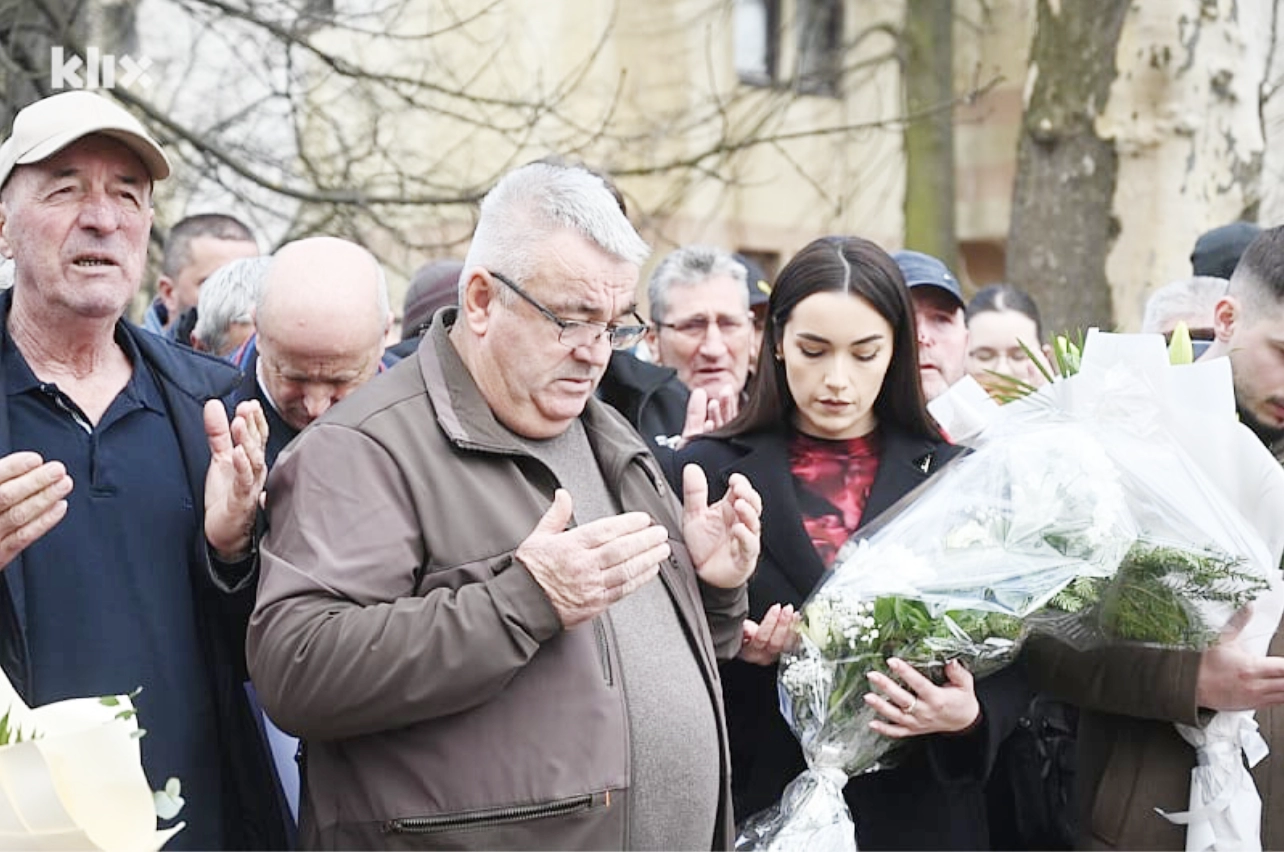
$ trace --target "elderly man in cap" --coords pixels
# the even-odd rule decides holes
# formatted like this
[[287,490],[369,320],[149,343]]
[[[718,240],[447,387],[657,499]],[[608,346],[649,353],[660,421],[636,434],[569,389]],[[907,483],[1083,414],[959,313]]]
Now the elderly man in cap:
[[265,474],[263,452],[266,424],[257,403],[240,406],[230,424],[222,399],[236,386],[236,370],[219,360],[178,347],[121,320],[141,284],[152,217],[152,185],[171,172],[164,153],[138,121],[117,105],[88,91],[55,94],[22,110],[0,152],[0,250],[14,261],[15,284],[0,302],[4,322],[0,336],[0,575],[0,663],[27,703],[38,705],[69,697],[135,691],[146,736],[141,743],[143,766],[153,787],[173,776],[182,782],[186,826],[169,848],[270,848],[284,844],[284,825],[261,737],[242,690],[244,615],[252,603],[255,557],[252,528]]
[[925,398],[930,401],[943,393],[966,374],[968,341],[964,301],[958,281],[938,258],[916,251],[903,250],[894,253],[893,257],[905,278],[914,308],[919,348],[920,376]]
[[681,506],[641,437],[593,394],[613,351],[635,343],[645,331],[635,313],[639,267],[649,252],[599,177],[579,168],[535,163],[510,172],[485,198],[466,262],[459,308],[439,311],[419,349],[316,421],[280,456],[272,474],[261,583],[246,648],[256,687],[271,717],[308,744],[299,838],[309,848],[709,849],[731,847],[730,768],[717,663],[740,649],[748,578],[758,559],[761,498],[738,474],[724,498],[709,506],[707,483],[697,467],[688,468]]

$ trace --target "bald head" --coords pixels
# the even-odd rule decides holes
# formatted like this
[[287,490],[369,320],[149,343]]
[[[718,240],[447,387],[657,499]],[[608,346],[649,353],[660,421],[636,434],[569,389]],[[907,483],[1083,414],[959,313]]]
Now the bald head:
[[276,252],[269,267],[265,284],[261,292],[257,312],[261,334],[265,325],[272,326],[268,334],[289,332],[289,328],[303,328],[329,335],[382,333],[388,311],[386,289],[381,268],[376,258],[365,248],[349,241],[331,237],[316,237],[288,243]]
[[274,255],[255,311],[260,359],[259,378],[279,414],[294,428],[301,429],[377,372],[390,315],[386,286],[380,264],[365,248],[335,237],[308,238],[285,245]]

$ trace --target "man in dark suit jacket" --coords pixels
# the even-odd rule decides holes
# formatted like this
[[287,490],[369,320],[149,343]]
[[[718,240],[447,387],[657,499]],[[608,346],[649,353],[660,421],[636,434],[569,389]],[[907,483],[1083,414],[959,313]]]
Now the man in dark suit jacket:
[[391,320],[386,283],[379,262],[365,248],[338,238],[322,237],[296,241],[279,248],[268,267],[256,310],[256,334],[237,358],[245,375],[240,391],[241,398],[261,400],[270,427],[267,454],[269,468],[277,455],[300,431],[382,369],[385,336]]

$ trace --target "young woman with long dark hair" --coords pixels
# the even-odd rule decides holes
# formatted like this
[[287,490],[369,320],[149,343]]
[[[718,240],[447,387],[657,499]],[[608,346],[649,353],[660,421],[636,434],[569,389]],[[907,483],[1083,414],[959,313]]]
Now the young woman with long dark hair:
[[[801,748],[779,712],[775,664],[798,610],[824,576],[841,544],[956,455],[927,411],[919,379],[913,307],[897,264],[877,245],[856,237],[827,237],[807,245],[782,270],[771,292],[760,355],[744,409],[727,427],[693,441],[676,455],[673,476],[687,463],[699,464],[716,494],[736,471],[747,476],[763,498],[761,559],[750,585],[750,616],[740,657],[722,668],[733,764],[732,782],[737,821],[777,801],[787,783],[805,768]],[[975,686],[971,675],[956,661],[946,667],[947,682],[937,686],[901,661],[891,663],[899,682],[875,673],[869,677],[878,691],[864,698],[882,716],[875,729],[891,737],[922,736],[925,748],[906,750],[900,767],[852,778],[845,789],[861,849],[980,849],[988,847],[983,782],[999,738],[1013,722],[1004,709],[1016,705],[1023,686],[1021,676],[997,675]]]

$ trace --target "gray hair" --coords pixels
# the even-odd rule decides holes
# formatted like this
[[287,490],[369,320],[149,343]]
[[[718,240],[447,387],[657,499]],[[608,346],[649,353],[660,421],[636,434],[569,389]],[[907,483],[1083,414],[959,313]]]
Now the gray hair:
[[747,272],[744,265],[728,252],[714,247],[701,245],[691,245],[678,248],[663,258],[652,273],[648,285],[648,297],[651,317],[654,322],[666,321],[669,304],[669,291],[676,286],[684,287],[696,285],[712,277],[730,277],[739,284],[745,314],[749,312],[749,297],[746,281]]
[[227,342],[228,333],[232,325],[254,322],[254,313],[271,259],[267,255],[233,260],[216,270],[200,287],[197,309],[197,321],[192,334],[206,351],[222,355]]
[[[650,254],[650,248],[631,225],[603,179],[580,167],[535,162],[507,173],[482,201],[479,219],[465,262],[465,271],[478,266],[496,270],[520,282],[528,280],[538,271],[545,237],[561,229],[573,230],[612,256],[640,267]],[[466,277],[461,275],[458,297],[463,304]],[[510,296],[505,287],[499,291],[501,300]]]
[[1204,317],[1207,321],[1191,328],[1212,328],[1215,305],[1227,292],[1228,283],[1227,279],[1205,276],[1197,276],[1171,282],[1154,291],[1146,300],[1141,328],[1142,333],[1164,333],[1172,330],[1178,321],[1187,321],[1189,326],[1192,317]]

